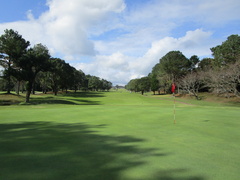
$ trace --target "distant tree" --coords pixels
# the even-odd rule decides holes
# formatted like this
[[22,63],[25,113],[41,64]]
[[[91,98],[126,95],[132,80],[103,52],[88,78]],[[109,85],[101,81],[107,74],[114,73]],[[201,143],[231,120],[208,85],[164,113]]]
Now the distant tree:
[[76,91],[80,88],[81,84],[83,84],[83,79],[85,76],[85,74],[81,71],[76,70],[75,68],[71,66],[63,60],[59,58],[51,58],[50,63],[51,61],[51,69],[49,73],[49,78],[51,82],[51,88],[56,96],[59,90],[60,89],[64,90],[67,92],[68,89],[74,89],[76,93]]
[[94,76],[90,76],[88,84],[88,88],[92,90],[93,92],[93,90],[98,91],[101,85],[101,82],[99,77]]
[[159,82],[158,78],[157,80],[157,75],[155,74],[151,74],[150,76],[151,90],[151,92],[152,90],[155,96],[155,91],[158,91],[160,87]]
[[198,69],[204,71],[208,70],[213,68],[214,59],[212,58],[205,58],[201,60],[198,65]]
[[50,72],[48,71],[46,72],[39,72],[36,78],[36,80],[39,84],[42,90],[42,92],[46,94],[49,89],[51,89],[51,83]]
[[189,60],[190,64],[190,71],[194,71],[197,67],[197,66],[200,61],[199,57],[195,55],[194,55],[192,56],[191,56]]
[[139,91],[138,85],[138,81],[137,83],[138,79],[133,79],[131,80],[130,80],[126,86],[126,89],[132,92],[132,91],[137,92]]
[[106,90],[109,91],[112,87],[112,83],[111,82],[104,79],[102,79],[102,83],[103,87],[102,85],[102,90]]
[[11,85],[11,76],[14,75],[16,76],[19,81],[19,73],[13,72],[20,69],[16,66],[16,65],[21,57],[26,53],[27,49],[27,47],[31,44],[23,38],[22,37],[22,36],[18,34],[18,32],[11,29],[10,30],[6,29],[4,34],[0,36],[0,65],[4,67],[5,69],[5,76],[4,76],[7,81],[7,93],[10,93]]
[[50,85],[55,96],[57,95],[59,89],[59,85],[61,80],[61,72],[62,68],[63,60],[62,60],[58,58],[50,58],[50,62],[51,66],[50,66],[51,68],[49,74],[49,78],[51,83],[50,84],[52,85]]
[[62,91],[65,90],[66,90],[66,94],[67,92],[67,90],[74,86],[75,80],[74,73],[76,70],[75,68],[71,66],[67,63],[64,61],[62,68],[61,75],[60,88],[61,86]]
[[83,71],[82,70],[78,70],[74,69],[74,88],[75,92],[80,89],[80,88],[84,86],[85,75]]
[[137,83],[138,89],[140,90],[142,95],[145,93],[143,92],[149,91],[151,86],[149,77],[143,77],[139,79],[138,78]]

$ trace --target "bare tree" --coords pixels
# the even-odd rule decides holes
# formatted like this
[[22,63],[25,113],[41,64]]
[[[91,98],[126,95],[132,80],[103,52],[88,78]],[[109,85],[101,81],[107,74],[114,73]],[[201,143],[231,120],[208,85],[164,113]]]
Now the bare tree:
[[199,90],[202,86],[202,81],[201,74],[198,72],[192,72],[190,73],[185,76],[179,81],[179,85],[182,89],[186,91],[190,94],[194,95],[196,99],[200,99],[198,95]]
[[231,65],[227,68],[225,70],[225,84],[224,84],[227,88],[228,92],[233,93],[235,96],[240,97],[239,87],[240,85],[240,62],[236,62],[235,64]]
[[240,62],[237,62],[224,67],[219,70],[208,70],[208,71],[204,73],[204,81],[212,90],[214,92],[218,94],[225,94],[225,96],[229,98],[231,95],[231,94],[236,96],[239,97],[240,97],[239,87],[240,85]]

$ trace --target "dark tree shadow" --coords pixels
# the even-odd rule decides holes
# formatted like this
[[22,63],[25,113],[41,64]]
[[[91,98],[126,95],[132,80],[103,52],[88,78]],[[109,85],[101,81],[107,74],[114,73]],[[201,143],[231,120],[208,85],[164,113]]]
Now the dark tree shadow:
[[50,97],[46,97],[42,98],[31,98],[30,104],[29,102],[27,105],[31,105],[48,104],[57,104],[74,105],[101,105],[101,102],[100,101],[96,101],[80,99],[71,99],[69,98],[65,99]]
[[138,166],[144,163],[143,161],[136,159],[128,159],[122,154],[149,154],[154,153],[154,149],[142,149],[127,143],[143,142],[144,140],[127,136],[116,137],[96,134],[96,131],[90,130],[93,128],[104,128],[105,125],[91,126],[84,124],[75,124],[71,125],[67,124],[60,124],[41,122],[34,122],[30,123],[8,124],[0,124],[0,179],[13,180],[34,180],[39,179],[43,180],[47,179],[66,180],[66,179],[73,180],[91,180],[96,179],[101,180],[119,180],[120,172],[132,167]]
[[[93,97],[96,98],[104,97],[103,93],[101,92],[78,92],[74,93],[72,92],[68,92],[70,93],[65,93],[57,96],[55,97],[49,97],[35,98],[31,98],[30,104],[32,105],[45,104],[57,104],[82,105],[101,105],[101,101],[99,101],[88,99],[84,99]],[[66,98],[61,98],[63,97],[68,97]]]
[[23,96],[10,93],[11,94],[6,93],[2,93],[1,95],[0,93],[0,106],[14,105],[18,104],[25,99],[24,98]]
[[73,92],[61,94],[64,96],[71,97],[79,97],[83,98],[96,97],[105,97],[104,93],[102,92],[94,91],[90,91],[92,92]]
[[[8,124],[0,124],[0,179],[7,180],[83,180],[131,180],[131,178],[124,178],[121,176],[123,171],[140,166],[146,163],[141,156],[156,156],[160,157],[170,155],[167,153],[158,152],[162,149],[144,148],[140,148],[138,143],[145,143],[145,140],[129,136],[121,136],[101,135],[98,131],[108,126],[104,124],[96,126],[84,124],[62,124],[43,122],[24,122],[26,123]],[[161,171],[155,176],[149,177],[149,179],[160,180],[204,180],[200,177],[180,178],[174,178],[179,172],[175,170]]]
[[[68,93],[60,94],[57,96],[52,96],[40,97],[45,95],[46,94],[41,94],[34,97],[32,96],[30,97],[30,101],[29,103],[25,103],[25,97],[21,95],[7,94],[0,94],[0,101],[0,106],[15,105],[19,104],[24,105],[29,105],[48,104],[56,104],[75,105],[101,105],[101,101],[98,101],[84,98],[96,98],[105,97],[103,92],[80,92],[72,93],[74,92],[70,92]],[[7,98],[1,98],[2,97],[4,97],[7,96]]]
[[186,169],[171,169],[167,170],[162,170],[158,172],[155,178],[157,180],[202,180],[207,179],[201,176],[197,176],[187,177],[182,174],[189,172],[188,171],[190,170]]

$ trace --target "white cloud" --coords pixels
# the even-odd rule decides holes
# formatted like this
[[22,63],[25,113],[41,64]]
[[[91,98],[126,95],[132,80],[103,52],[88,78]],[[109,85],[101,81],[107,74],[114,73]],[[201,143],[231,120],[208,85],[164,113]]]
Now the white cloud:
[[[100,25],[103,20],[107,18],[109,14],[114,13],[118,13],[122,11],[125,7],[123,0],[100,0],[102,1],[94,0],[80,0],[70,0],[66,1],[58,0],[48,0],[47,5],[49,6],[49,10],[43,13],[38,19],[34,19],[34,17],[31,11],[26,12],[26,16],[28,17],[28,21],[22,21],[0,24],[0,32],[2,32],[6,29],[10,29],[11,28],[18,31],[25,39],[29,40],[32,44],[41,43],[45,44],[50,48],[52,52],[56,52],[60,53],[65,56],[74,55],[95,55],[96,53],[93,42],[89,39],[89,35],[90,29]],[[100,31],[103,32],[104,30]]]
[[138,4],[136,8],[130,9],[126,8],[119,21],[117,26],[114,28],[127,32],[122,34],[118,34],[108,41],[102,40],[98,40],[94,42],[95,44],[96,50],[104,54],[111,54],[119,51],[127,55],[141,56],[151,45],[154,42],[158,39],[162,39],[165,37],[177,37],[187,32],[188,31],[200,28],[210,31],[216,32],[217,31],[221,31],[221,27],[228,23],[231,20],[240,20],[238,13],[240,6],[239,0],[233,0],[227,1],[223,0],[219,0],[207,1],[209,0],[195,1],[190,0],[182,1],[176,0],[162,1],[155,0],[146,2],[143,4]]
[[187,31],[185,36],[179,38],[167,37],[164,38],[158,41],[153,42],[152,45],[151,49],[149,49],[145,56],[147,57],[151,57],[152,55],[156,55],[160,56],[164,55],[168,52],[174,50],[179,50],[183,52],[188,57],[194,54],[196,54],[199,56],[205,56],[211,54],[209,49],[213,43],[209,43],[212,33],[210,32],[206,32],[200,29],[197,29],[193,31]]
[[200,1],[198,2],[197,7],[198,7],[196,12],[195,12],[197,16],[201,21],[209,23],[216,25],[220,25],[220,26],[226,23],[228,23],[228,21],[239,20],[240,20],[239,12],[240,6],[240,1],[238,0],[227,0],[229,1],[223,0],[215,0],[209,1],[205,0],[203,3]]
[[31,21],[35,20],[34,19],[34,15],[32,14],[32,10],[28,10],[26,14],[28,19]]
[[151,72],[153,66],[158,63],[160,58],[162,57],[170,51],[177,50],[181,51],[183,54],[189,58],[193,55],[201,56],[205,56],[211,54],[209,49],[215,45],[212,44],[216,43],[211,39],[212,32],[206,32],[200,29],[197,29],[193,31],[188,31],[185,36],[178,38],[166,37],[157,41],[153,42],[150,48],[146,51],[144,55],[140,57],[128,56],[121,53],[120,52],[114,53],[108,56],[98,55],[95,60],[90,63],[79,63],[74,65],[78,69],[82,69],[85,73],[95,75],[107,79],[116,84],[126,84],[131,79],[146,76]]
[[104,55],[97,55],[95,60],[91,63],[77,63],[73,64],[77,69],[81,69],[87,74],[95,75],[100,77],[104,79],[110,80],[110,81],[115,83],[116,84],[123,84],[129,81],[131,76],[135,74],[132,70],[130,65],[129,62],[133,61],[132,57],[126,56],[119,52],[117,52],[113,54],[108,56]]

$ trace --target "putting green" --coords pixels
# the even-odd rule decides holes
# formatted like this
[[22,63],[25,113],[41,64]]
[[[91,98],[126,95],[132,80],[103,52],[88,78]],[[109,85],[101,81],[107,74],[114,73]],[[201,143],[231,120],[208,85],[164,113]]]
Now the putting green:
[[79,179],[90,180],[94,179],[129,180],[157,180],[161,179],[172,180],[238,180],[240,176],[239,170],[240,166],[240,120],[240,106],[220,105],[203,101],[187,100],[176,98],[176,124],[174,124],[173,107],[173,98],[169,96],[153,96],[149,94],[143,96],[139,94],[122,91],[117,92],[81,93],[55,96],[49,95],[36,95],[31,99],[32,105],[22,105],[0,106],[0,179],[14,180],[51,179]]

